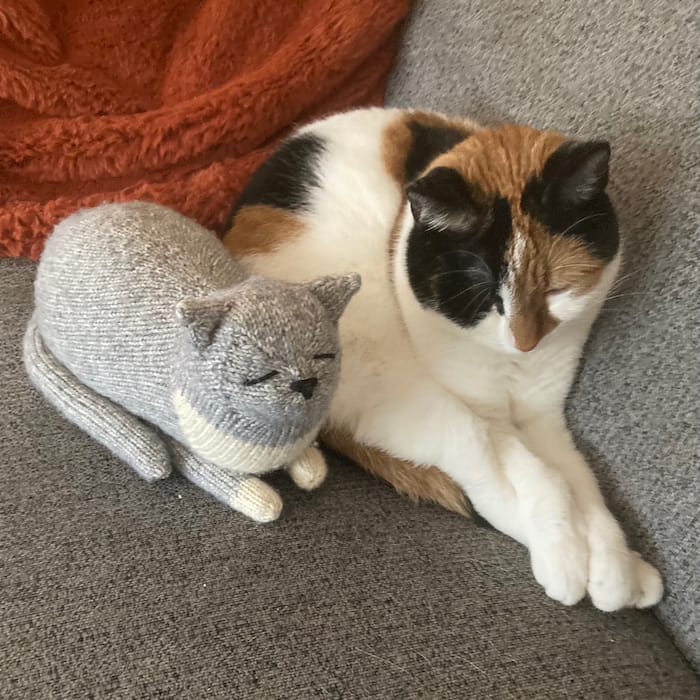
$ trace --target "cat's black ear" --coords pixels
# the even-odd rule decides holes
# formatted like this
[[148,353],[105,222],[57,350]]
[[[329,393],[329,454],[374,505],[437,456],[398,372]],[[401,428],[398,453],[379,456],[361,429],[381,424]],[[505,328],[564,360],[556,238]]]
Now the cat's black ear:
[[545,164],[542,174],[542,180],[544,184],[543,204],[556,203],[566,205],[589,202],[602,195],[608,183],[609,165],[611,151],[609,143],[605,141],[580,142],[566,141],[550,155]]
[[333,321],[337,322],[354,294],[360,289],[361,279],[358,274],[353,273],[335,277],[323,277],[308,283],[307,288],[322,304]]
[[479,210],[469,186],[456,170],[446,167],[436,167],[407,187],[407,194],[414,220],[432,230],[444,230],[465,231],[474,226],[479,216]]
[[176,307],[176,317],[189,331],[193,344],[198,348],[203,349],[210,345],[226,311],[226,305],[223,300],[204,297],[181,300]]

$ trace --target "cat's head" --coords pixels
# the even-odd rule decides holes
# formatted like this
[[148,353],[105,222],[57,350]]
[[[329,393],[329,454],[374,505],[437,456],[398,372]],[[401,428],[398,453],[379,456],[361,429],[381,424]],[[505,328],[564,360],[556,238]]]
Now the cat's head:
[[531,351],[560,325],[576,318],[601,301],[611,283],[618,264],[619,235],[615,213],[606,193],[610,148],[607,142],[575,142],[555,132],[544,132],[520,126],[510,125],[478,131],[432,162],[421,176],[408,186],[407,193],[414,222],[407,241],[406,259],[409,282],[419,302],[467,329],[486,322],[499,337],[499,345],[507,350]]
[[347,275],[338,277],[325,277],[306,284],[292,284],[255,276],[229,289],[200,298],[183,300],[176,309],[183,328],[180,356],[183,386],[176,386],[208,420],[213,420],[215,411],[231,411],[270,431],[298,431],[301,435],[321,421],[329,407],[339,377],[340,355],[337,321],[360,284],[359,275]]

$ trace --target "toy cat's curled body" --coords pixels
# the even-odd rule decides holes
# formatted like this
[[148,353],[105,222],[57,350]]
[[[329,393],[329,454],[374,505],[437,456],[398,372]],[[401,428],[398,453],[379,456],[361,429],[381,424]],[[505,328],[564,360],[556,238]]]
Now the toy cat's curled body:
[[616,217],[606,193],[609,151],[607,143],[570,141],[560,134],[513,125],[490,128],[438,114],[391,109],[367,109],[336,115],[299,129],[256,173],[236,203],[225,245],[259,273],[291,281],[354,270],[363,276],[363,289],[349,306],[340,326],[344,363],[325,439],[403,491],[460,509],[455,483],[466,492],[476,510],[498,528],[529,547],[534,575],[552,598],[571,605],[589,593],[594,604],[604,610],[656,604],[664,590],[658,572],[628,547],[620,527],[606,507],[592,473],[574,445],[564,418],[564,402],[588,333],[620,266]]
[[260,521],[275,519],[282,505],[278,493],[254,476],[287,465],[296,483],[309,489],[319,484],[325,475],[325,462],[313,443],[336,386],[340,359],[336,322],[358,285],[357,277],[325,278],[301,286],[250,275],[227,254],[214,235],[176,212],[150,203],[111,204],[79,212],[59,224],[47,243],[39,265],[35,285],[36,309],[25,338],[25,364],[34,383],[59,410],[121,457],[148,480],[167,476],[172,461],[192,480],[233,507]]

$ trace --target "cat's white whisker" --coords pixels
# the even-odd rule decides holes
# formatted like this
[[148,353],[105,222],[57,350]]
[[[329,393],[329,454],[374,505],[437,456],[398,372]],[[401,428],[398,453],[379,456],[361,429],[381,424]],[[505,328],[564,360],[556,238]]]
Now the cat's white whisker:
[[467,312],[472,308],[478,309],[480,304],[487,295],[489,290],[484,290],[477,295],[469,302],[467,306],[460,314],[460,316],[465,316]]
[[560,233],[558,234],[563,236],[565,235],[579,225],[587,221],[604,216],[606,216],[606,212],[599,212],[581,218],[576,221],[569,226]]
[[492,284],[491,282],[486,282],[473,285],[461,291],[455,295],[447,299],[441,300],[441,304],[449,303],[462,296],[467,293],[476,289],[480,289],[486,286],[491,288]]

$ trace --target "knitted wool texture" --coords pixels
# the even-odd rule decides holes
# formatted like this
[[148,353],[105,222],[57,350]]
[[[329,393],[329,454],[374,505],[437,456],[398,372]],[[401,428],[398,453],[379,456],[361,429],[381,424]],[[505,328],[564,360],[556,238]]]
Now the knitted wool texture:
[[44,239],[56,223],[78,209],[107,201],[148,200],[166,204],[216,230],[223,226],[231,204],[249,176],[293,123],[307,121],[330,112],[382,102],[385,79],[395,52],[399,24],[408,11],[408,0],[150,0],[141,3],[34,0],[0,2],[0,256],[39,256]]
[[[263,473],[304,458],[326,414],[338,379],[340,356],[336,323],[359,283],[357,275],[320,279],[301,286],[247,275],[210,232],[172,210],[152,203],[109,204],[74,214],[56,227],[41,258],[35,286],[36,308],[25,339],[25,361],[30,377],[52,404],[150,480],[168,476],[172,459],[192,479],[219,497],[231,473]],[[180,444],[176,449],[163,444],[164,434]]]

